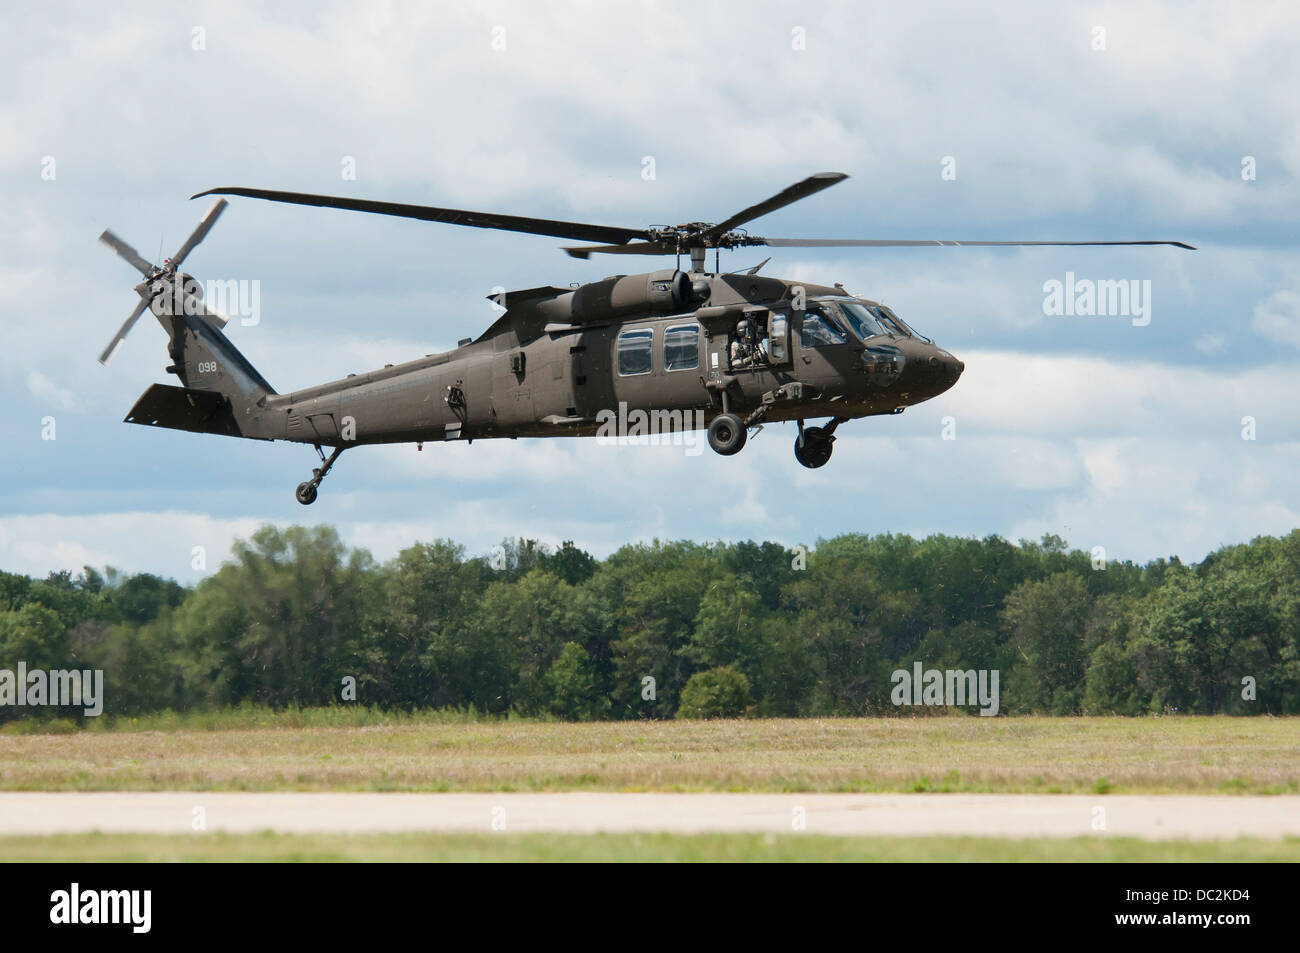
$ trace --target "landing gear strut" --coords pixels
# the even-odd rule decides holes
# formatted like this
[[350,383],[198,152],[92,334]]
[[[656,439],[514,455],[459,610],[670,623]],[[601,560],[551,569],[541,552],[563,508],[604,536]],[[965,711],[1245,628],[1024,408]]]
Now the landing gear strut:
[[314,446],[322,461],[322,466],[313,470],[313,478],[298,485],[295,492],[295,497],[300,504],[309,505],[316,500],[319,486],[337,459],[345,448],[341,446],[335,448],[327,459],[319,445]]
[[834,431],[847,418],[834,418],[826,427],[812,427],[805,429],[803,420],[798,420],[799,434],[795,442],[794,453],[798,462],[805,467],[814,469],[825,465],[829,460],[833,451]]

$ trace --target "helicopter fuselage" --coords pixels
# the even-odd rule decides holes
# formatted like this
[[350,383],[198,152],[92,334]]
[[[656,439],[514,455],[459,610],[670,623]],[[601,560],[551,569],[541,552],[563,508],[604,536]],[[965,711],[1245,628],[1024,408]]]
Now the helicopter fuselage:
[[[506,295],[507,310],[487,333],[455,349],[286,394],[269,395],[246,418],[246,436],[328,445],[598,435],[631,420],[645,420],[645,428],[694,429],[729,411],[752,423],[827,417],[844,420],[895,413],[942,393],[955,383],[963,366],[955,357],[901,323],[877,325],[887,333],[861,335],[839,310],[845,301],[875,309],[877,303],[848,295],[843,289],[748,275],[695,275],[687,276],[698,306],[664,313],[633,313],[612,317],[589,307],[577,322],[572,301],[584,290],[530,289],[516,302]],[[755,328],[753,353],[736,360],[736,325],[743,320]],[[652,283],[661,273],[610,278],[614,282]],[[198,375],[187,387],[220,390],[219,382]]]

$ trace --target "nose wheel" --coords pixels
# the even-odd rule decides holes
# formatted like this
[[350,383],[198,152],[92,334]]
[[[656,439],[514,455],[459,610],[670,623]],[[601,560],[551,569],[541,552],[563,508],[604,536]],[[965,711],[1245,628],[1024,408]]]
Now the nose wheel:
[[314,446],[322,461],[322,466],[313,470],[313,476],[311,480],[299,484],[295,491],[295,497],[300,504],[309,505],[316,500],[318,493],[318,487],[344,449],[343,447],[336,447],[327,459],[319,445]]
[[820,468],[828,462],[832,454],[835,430],[844,418],[835,418],[825,427],[810,427],[805,429],[803,421],[798,420],[799,434],[795,441],[794,452],[797,461],[805,467],[812,469]]

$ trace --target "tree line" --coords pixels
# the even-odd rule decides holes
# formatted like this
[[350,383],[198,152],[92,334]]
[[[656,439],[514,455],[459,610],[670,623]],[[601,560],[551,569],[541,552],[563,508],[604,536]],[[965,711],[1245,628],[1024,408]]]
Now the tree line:
[[[164,710],[202,710],[249,703],[275,707],[362,704],[387,709],[449,708],[579,720],[731,715],[778,716],[917,714],[892,700],[893,672],[912,668],[998,671],[1002,714],[1300,713],[1300,531],[1219,549],[1201,561],[1106,562],[1053,536],[1013,544],[1001,538],[846,534],[794,551],[774,542],[628,544],[601,561],[568,542],[555,550],[529,540],[507,541],[487,556],[472,556],[449,539],[413,545],[385,564],[344,545],[331,527],[265,527],[238,543],[222,568],[190,588],[154,575],[86,569],[37,579],[0,571],[0,669],[103,669],[105,715],[119,717]],[[0,720],[79,713],[0,705]]]

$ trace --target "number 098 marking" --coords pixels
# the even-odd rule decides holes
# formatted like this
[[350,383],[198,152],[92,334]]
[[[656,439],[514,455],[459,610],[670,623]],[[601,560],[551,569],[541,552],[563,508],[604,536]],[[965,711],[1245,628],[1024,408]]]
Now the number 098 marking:
[[218,364],[214,361],[209,362],[197,362],[197,373],[218,373]]

